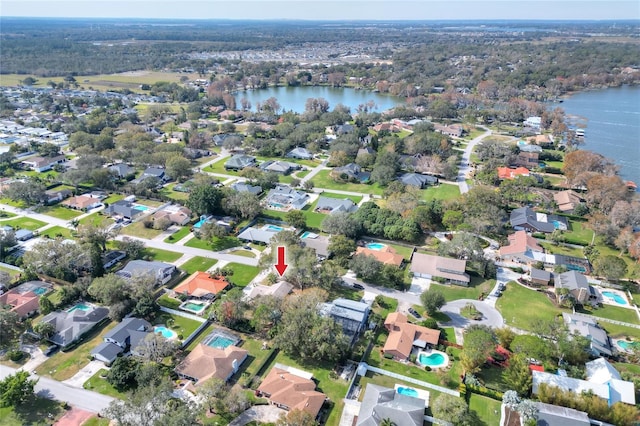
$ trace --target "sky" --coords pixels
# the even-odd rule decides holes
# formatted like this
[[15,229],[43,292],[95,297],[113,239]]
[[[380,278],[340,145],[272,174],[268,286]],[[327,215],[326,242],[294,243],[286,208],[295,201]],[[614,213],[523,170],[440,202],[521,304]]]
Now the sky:
[[0,0],[0,16],[55,17],[73,17],[199,19],[250,19],[333,20],[489,20],[493,19],[512,20],[591,20],[640,19],[640,0],[599,0],[595,1],[573,0],[405,0],[346,0],[342,1],[304,0],[288,0],[282,1],[264,0],[50,0]]

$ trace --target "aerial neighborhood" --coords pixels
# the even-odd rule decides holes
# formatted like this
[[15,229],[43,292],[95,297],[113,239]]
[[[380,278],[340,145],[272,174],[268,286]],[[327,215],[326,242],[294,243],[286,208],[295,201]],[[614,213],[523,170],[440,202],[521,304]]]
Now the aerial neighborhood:
[[[173,56],[158,51],[158,63],[117,70],[96,56],[100,77],[75,63],[74,73],[60,73],[55,59],[47,70],[22,71],[30,59],[10,50],[0,76],[0,370],[0,408],[11,424],[46,424],[33,419],[32,407],[54,398],[62,403],[43,407],[48,425],[74,413],[95,425],[224,425],[267,424],[284,426],[561,425],[632,425],[640,422],[640,201],[635,185],[611,159],[590,150],[588,129],[578,128],[555,102],[580,89],[639,83],[640,54],[620,41],[615,55],[593,40],[598,69],[571,66],[575,45],[558,42],[557,67],[548,71],[545,61],[522,64],[519,42],[530,45],[529,57],[549,53],[518,32],[462,29],[453,31],[452,51],[434,56],[426,46],[395,38],[408,28],[391,26],[375,51],[355,35],[349,49],[327,32],[323,43],[300,27],[282,30],[315,48],[281,50],[264,41],[244,53],[244,41]],[[298,110],[271,96],[252,106],[248,96],[261,90],[294,89],[302,96],[311,87],[394,98],[392,106],[380,110],[373,101],[352,107],[313,96]],[[505,60],[489,45],[510,41],[515,49]],[[533,70],[550,79],[538,84],[521,80]],[[582,38],[571,31],[558,26],[559,39]],[[415,68],[414,62],[441,62],[440,68]],[[462,41],[472,36],[492,43],[475,46]],[[432,43],[446,43],[445,27]],[[115,41],[125,30],[109,26]],[[203,26],[192,37],[216,31]],[[72,23],[69,38],[83,33]],[[107,48],[98,40],[91,49]]]

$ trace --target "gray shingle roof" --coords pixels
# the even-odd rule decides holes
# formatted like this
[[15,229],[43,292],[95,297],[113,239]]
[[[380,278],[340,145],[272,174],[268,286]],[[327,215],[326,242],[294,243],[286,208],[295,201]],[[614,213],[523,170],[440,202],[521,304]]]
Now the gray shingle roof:
[[419,398],[398,394],[395,389],[388,388],[373,384],[368,384],[361,404],[356,426],[379,426],[381,419],[390,418],[396,426],[422,426],[424,422],[425,401]]

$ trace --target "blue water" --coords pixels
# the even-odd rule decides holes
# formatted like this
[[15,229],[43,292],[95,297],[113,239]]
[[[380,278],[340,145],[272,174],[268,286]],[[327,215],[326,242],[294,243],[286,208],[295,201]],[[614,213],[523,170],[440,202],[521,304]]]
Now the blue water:
[[140,205],[136,205],[134,208],[134,209],[142,211],[146,211],[150,209],[146,206]]
[[553,223],[555,229],[560,229],[563,224],[561,222],[557,221],[553,221],[552,223]]
[[278,232],[283,230],[283,228],[278,226],[272,225],[267,225],[265,228],[265,229],[270,231],[274,231]]
[[386,246],[385,244],[377,243],[367,243],[365,247],[371,250],[374,250],[379,251],[385,248]]
[[567,115],[575,116],[575,127],[585,129],[585,142],[581,148],[597,152],[611,159],[621,167],[620,176],[624,179],[640,183],[640,118],[640,86],[623,86],[623,87],[579,93],[569,97],[561,104],[553,104],[553,108],[558,106],[565,110]]
[[176,333],[173,331],[163,326],[158,326],[154,327],[154,333],[160,333],[163,337],[168,339],[176,337]]
[[44,287],[39,287],[32,290],[36,295],[40,296],[44,294],[48,291],[48,289]]
[[207,343],[208,346],[215,348],[224,349],[233,344],[234,342],[232,339],[220,336],[217,336]]
[[414,389],[406,387],[398,387],[396,391],[397,391],[398,394],[400,394],[412,397],[418,397],[418,392]]
[[577,271],[582,273],[586,272],[586,271],[585,267],[577,265],[567,264],[565,265],[568,270],[572,270]]
[[421,354],[420,355],[418,360],[420,364],[432,367],[436,366],[440,366],[444,364],[445,359],[443,355],[438,353],[434,353],[429,355]]
[[283,204],[279,203],[270,203],[271,206],[277,208],[283,208],[284,206]]
[[627,301],[618,294],[613,292],[605,291],[601,293],[603,294],[603,295],[608,297],[614,299],[615,302],[621,305],[626,305]]
[[308,231],[305,231],[301,236],[300,238],[303,239],[307,238],[311,235],[314,234]]
[[68,313],[72,312],[76,310],[87,311],[91,309],[91,307],[87,305],[80,303],[79,303],[67,310]]
[[194,224],[194,228],[198,229],[207,222],[208,219],[206,218],[201,218],[198,222]]
[[323,98],[329,102],[329,110],[333,110],[336,105],[341,104],[350,108],[351,113],[357,112],[358,107],[371,101],[375,104],[369,111],[382,112],[398,105],[404,104],[404,100],[400,98],[365,90],[357,90],[349,88],[333,88],[325,86],[305,86],[301,87],[270,87],[266,89],[254,90],[238,92],[235,96],[237,104],[241,105],[242,99],[246,98],[251,104],[254,111],[259,104],[272,97],[276,98],[281,107],[280,112],[284,110],[304,113],[307,99],[312,98]]
[[628,350],[632,349],[633,348],[640,348],[640,342],[629,342],[622,340],[618,340],[617,343],[618,346],[623,349]]

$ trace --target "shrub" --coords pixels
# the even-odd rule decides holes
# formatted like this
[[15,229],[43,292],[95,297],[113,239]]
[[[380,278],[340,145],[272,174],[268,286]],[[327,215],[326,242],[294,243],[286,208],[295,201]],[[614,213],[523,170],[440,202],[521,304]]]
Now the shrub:
[[409,358],[409,359],[411,363],[415,363],[417,358],[415,354],[411,354]]
[[25,355],[25,353],[19,350],[12,350],[7,353],[7,357],[13,362],[17,362],[23,359]]
[[430,372],[432,369],[430,366],[425,366],[425,371]]

